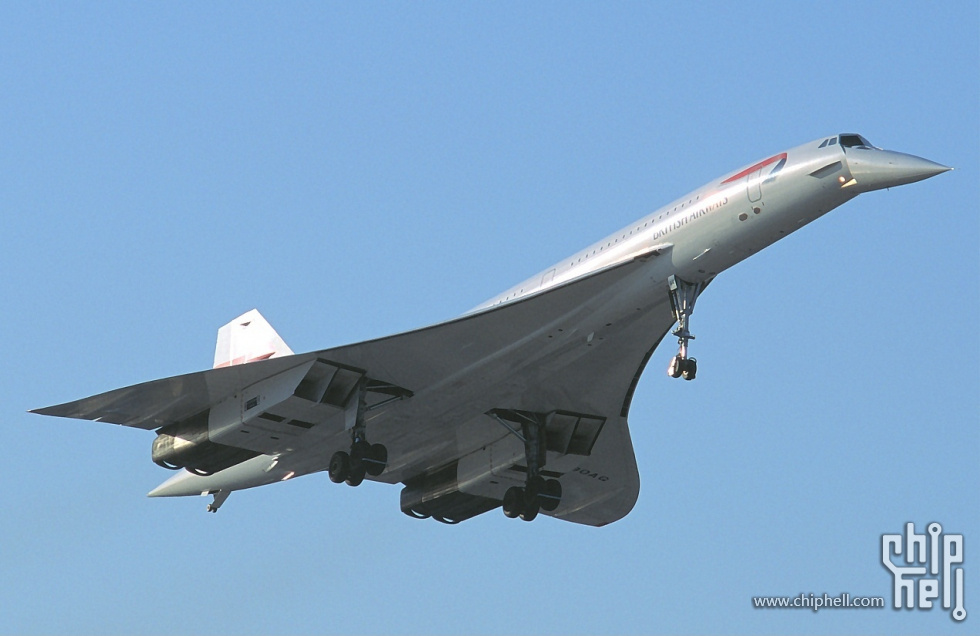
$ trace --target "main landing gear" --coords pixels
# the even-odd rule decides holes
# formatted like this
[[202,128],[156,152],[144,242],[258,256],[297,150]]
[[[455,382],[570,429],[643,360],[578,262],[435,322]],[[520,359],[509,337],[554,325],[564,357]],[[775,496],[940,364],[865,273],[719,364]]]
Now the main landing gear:
[[[545,479],[540,473],[546,461],[546,417],[540,414],[521,411],[501,411],[495,410],[488,413],[524,442],[527,467],[527,476],[524,488],[515,486],[508,489],[505,493],[502,504],[504,514],[509,518],[520,518],[525,521],[532,521],[538,514],[540,510],[554,511],[560,503],[562,495],[562,485],[557,479]],[[504,420],[508,420],[521,426],[520,432]]]
[[705,281],[698,283],[689,283],[671,274],[667,279],[669,295],[673,314],[679,326],[671,333],[678,337],[679,350],[677,355],[672,358],[667,373],[673,378],[681,377],[689,381],[695,379],[697,371],[697,359],[688,356],[688,349],[689,341],[694,339],[694,335],[689,331],[689,321],[698,296],[704,289],[710,281]]
[[336,483],[344,482],[353,487],[360,485],[367,475],[378,476],[386,469],[388,457],[387,448],[381,444],[372,444],[367,441],[365,429],[364,414],[367,410],[365,398],[366,392],[366,381],[363,377],[358,383],[356,390],[351,394],[345,407],[346,428],[350,430],[352,442],[349,451],[338,451],[333,454],[329,464],[328,473],[330,480]]
[[381,444],[371,444],[366,440],[362,438],[353,441],[350,451],[336,451],[331,458],[328,471],[329,479],[335,483],[345,482],[352,487],[360,485],[363,481],[366,475],[377,476],[383,472],[387,464],[388,453],[386,447]]
[[537,515],[540,510],[551,511],[555,510],[560,502],[562,493],[561,483],[554,479],[545,479],[539,475],[528,479],[525,487],[511,487],[506,491],[503,501],[503,513],[509,518],[520,518],[525,521],[532,521]]

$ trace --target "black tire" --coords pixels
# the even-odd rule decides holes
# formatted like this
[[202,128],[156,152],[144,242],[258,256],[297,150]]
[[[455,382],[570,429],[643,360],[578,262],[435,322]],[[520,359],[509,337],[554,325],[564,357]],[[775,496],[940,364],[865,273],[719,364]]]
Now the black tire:
[[695,379],[697,371],[697,361],[693,358],[689,358],[686,362],[684,366],[683,376],[685,380],[689,381]]
[[372,446],[366,440],[360,440],[352,445],[350,456],[353,463],[358,463],[362,459],[371,457]]
[[387,465],[388,453],[386,447],[381,444],[374,444],[370,446],[370,451],[363,462],[365,466],[367,473],[372,476],[378,476],[384,471]]
[[667,371],[670,377],[676,378],[680,377],[683,371],[685,361],[678,355],[673,359],[671,368]]
[[526,491],[526,500],[530,502],[530,501],[538,499],[538,496],[545,491],[546,485],[546,480],[539,475],[528,480]]
[[533,521],[536,517],[539,511],[539,503],[536,501],[525,502],[525,506],[520,515],[521,519],[528,522]]
[[350,473],[344,481],[351,487],[356,487],[362,483],[366,475],[364,464],[358,463],[351,466]]
[[562,495],[562,487],[560,481],[553,479],[549,479],[545,484],[544,489],[539,497],[540,505],[541,509],[548,512],[554,511],[560,503]]
[[503,500],[503,511],[506,517],[511,518],[515,518],[520,515],[524,507],[524,493],[523,489],[515,486],[508,489],[505,493]]
[[350,456],[345,451],[339,451],[334,453],[331,458],[328,470],[328,474],[331,481],[335,483],[340,483],[346,480],[350,473]]

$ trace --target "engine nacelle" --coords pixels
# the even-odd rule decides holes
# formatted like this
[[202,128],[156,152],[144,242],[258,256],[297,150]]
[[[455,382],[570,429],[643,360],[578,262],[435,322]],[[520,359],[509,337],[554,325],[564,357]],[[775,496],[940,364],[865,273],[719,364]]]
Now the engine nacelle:
[[158,465],[173,470],[184,468],[193,473],[204,476],[213,474],[257,456],[258,452],[220,444],[209,441],[208,424],[210,411],[206,410],[188,419],[162,427],[152,445],[152,460]]
[[432,518],[443,523],[455,524],[501,506],[501,502],[495,499],[463,493],[459,490],[457,478],[458,463],[454,463],[431,474],[421,476],[405,483],[400,499],[401,510],[406,514],[418,519]]

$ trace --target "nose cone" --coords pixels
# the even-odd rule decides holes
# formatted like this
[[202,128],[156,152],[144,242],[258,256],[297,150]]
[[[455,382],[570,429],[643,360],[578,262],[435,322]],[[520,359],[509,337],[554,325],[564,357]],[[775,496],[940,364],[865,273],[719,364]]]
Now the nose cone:
[[848,148],[846,152],[847,163],[855,182],[852,187],[858,192],[865,192],[917,182],[950,170],[952,168],[916,156],[897,152],[870,148]]

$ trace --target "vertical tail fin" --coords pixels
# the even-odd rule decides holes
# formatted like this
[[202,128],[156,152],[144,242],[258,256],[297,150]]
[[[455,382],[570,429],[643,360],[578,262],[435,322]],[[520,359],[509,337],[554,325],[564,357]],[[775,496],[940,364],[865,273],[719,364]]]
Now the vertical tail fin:
[[214,360],[214,368],[224,367],[293,354],[293,352],[259,312],[253,309],[230,322],[219,329]]

